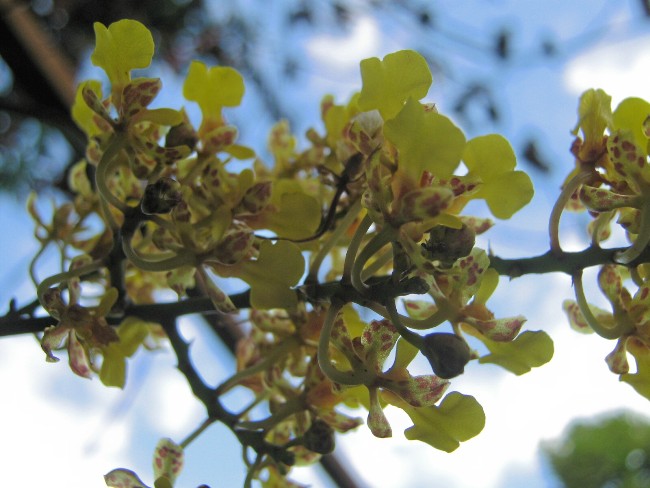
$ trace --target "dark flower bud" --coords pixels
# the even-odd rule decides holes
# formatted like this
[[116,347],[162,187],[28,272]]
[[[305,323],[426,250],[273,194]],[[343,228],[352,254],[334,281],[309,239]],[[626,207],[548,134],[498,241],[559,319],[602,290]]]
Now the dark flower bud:
[[167,177],[162,177],[154,183],[148,185],[145,189],[141,204],[141,208],[142,212],[148,215],[155,214],[163,214],[168,213],[183,199],[180,190],[180,185],[177,181]]
[[327,423],[319,419],[314,420],[309,428],[303,436],[303,445],[311,451],[320,454],[328,454],[334,451],[335,446],[334,431]]
[[463,226],[459,229],[438,225],[429,231],[429,239],[422,245],[424,254],[429,260],[436,260],[449,267],[459,258],[464,257],[470,254],[475,244],[475,234],[473,230],[463,223]]
[[448,379],[455,377],[463,373],[464,367],[470,359],[471,353],[467,344],[463,339],[452,333],[432,333],[423,337],[423,346],[421,350],[422,354],[427,358],[430,363],[434,373],[441,378]]
[[180,124],[170,128],[166,136],[165,145],[166,147],[187,146],[193,151],[198,141],[198,136],[192,125],[185,121]]

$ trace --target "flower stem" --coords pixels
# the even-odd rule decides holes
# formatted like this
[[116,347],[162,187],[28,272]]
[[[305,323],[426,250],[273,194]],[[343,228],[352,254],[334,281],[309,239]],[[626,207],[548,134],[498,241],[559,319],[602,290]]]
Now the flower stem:
[[329,349],[330,340],[332,329],[342,305],[339,301],[333,300],[326,315],[320,337],[318,347],[318,363],[321,370],[330,380],[341,385],[354,386],[359,385],[364,383],[363,378],[359,378],[356,371],[351,371],[343,372],[334,367],[330,360]]
[[286,356],[299,345],[298,339],[294,336],[292,336],[275,347],[275,348],[265,355],[263,359],[257,363],[245,369],[238,372],[225,381],[216,388],[216,391],[218,395],[225,393],[243,379],[266,370],[270,368],[275,361],[280,358]]
[[401,336],[408,342],[415,347],[420,350],[423,348],[424,344],[423,340],[421,336],[411,331],[402,324],[399,314],[397,312],[394,300],[389,300],[386,304],[386,310],[387,310],[391,321]]
[[640,215],[641,221],[638,234],[632,245],[629,248],[622,252],[617,254],[615,258],[618,263],[626,265],[635,260],[646,248],[650,242],[650,190],[647,196],[643,199],[643,203],[640,209]]
[[591,177],[591,173],[586,171],[582,171],[569,180],[564,187],[554,205],[549,218],[549,228],[550,248],[552,253],[561,253],[562,250],[559,239],[559,226],[562,213],[571,197],[576,190]]
[[122,242],[123,251],[127,258],[137,267],[146,271],[159,272],[169,271],[184,266],[196,266],[196,257],[192,252],[172,253],[166,253],[160,256],[151,256],[151,259],[144,258],[134,250],[128,237],[125,236]]
[[184,449],[200,435],[213,423],[218,419],[208,418],[186,438],[180,443],[180,447]]
[[126,143],[126,138],[123,134],[115,133],[111,138],[108,145],[99,162],[95,176],[95,181],[96,187],[102,199],[123,212],[128,211],[128,206],[114,195],[109,189],[107,179],[109,178],[111,171],[115,171],[118,161],[117,156]]
[[315,254],[309,269],[309,273],[306,279],[307,282],[317,282],[318,278],[317,278],[320,267],[323,261],[345,232],[357,217],[361,209],[361,202],[359,198],[349,209],[339,224],[331,233],[326,242],[322,245],[317,254]]
[[368,260],[377,253],[388,243],[395,239],[396,233],[395,229],[389,226],[386,226],[375,235],[371,239],[361,251],[353,263],[350,277],[352,286],[359,292],[362,293],[367,290],[367,286],[363,281],[361,276],[365,265]]
[[70,279],[94,272],[102,266],[102,261],[94,261],[83,266],[76,268],[50,276],[42,281],[37,288],[37,294],[39,301],[45,308],[44,304],[43,295],[54,285]]
[[342,280],[343,283],[349,283],[354,262],[359,248],[369,228],[372,224],[372,220],[368,214],[366,214],[357,228],[348,248],[345,259]]
[[630,324],[623,321],[617,321],[615,326],[611,328],[607,327],[600,323],[596,317],[594,316],[586,299],[582,282],[582,270],[573,274],[573,281],[576,298],[580,310],[589,326],[600,336],[606,339],[617,339],[626,333],[630,331]]

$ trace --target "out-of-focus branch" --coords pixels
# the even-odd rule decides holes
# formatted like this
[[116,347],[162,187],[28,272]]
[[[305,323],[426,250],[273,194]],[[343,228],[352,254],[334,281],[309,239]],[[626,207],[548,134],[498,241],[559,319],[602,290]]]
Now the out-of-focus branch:
[[[11,68],[15,76],[36,89],[30,95],[38,97],[38,90],[50,88],[55,95],[61,107],[69,110],[74,100],[74,67],[61,53],[57,48],[57,44],[38,23],[25,4],[19,2],[15,0],[0,0],[0,8],[4,33],[0,49],[0,53]],[[43,79],[46,83],[42,83],[38,80],[28,80],[35,75]]]

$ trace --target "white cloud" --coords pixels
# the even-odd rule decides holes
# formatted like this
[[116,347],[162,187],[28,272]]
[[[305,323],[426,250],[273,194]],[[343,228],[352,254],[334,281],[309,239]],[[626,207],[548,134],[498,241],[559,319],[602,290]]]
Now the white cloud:
[[565,71],[565,82],[569,91],[578,95],[588,88],[601,88],[613,97],[613,106],[625,98],[633,96],[650,99],[650,85],[647,81],[647,71],[650,64],[650,36],[646,35],[633,39],[597,45],[569,62]]
[[317,66],[331,66],[340,69],[347,69],[352,68],[357,69],[359,60],[374,54],[381,40],[381,33],[375,20],[370,17],[358,17],[348,35],[344,36],[328,34],[313,37],[306,42],[306,49],[310,57]]

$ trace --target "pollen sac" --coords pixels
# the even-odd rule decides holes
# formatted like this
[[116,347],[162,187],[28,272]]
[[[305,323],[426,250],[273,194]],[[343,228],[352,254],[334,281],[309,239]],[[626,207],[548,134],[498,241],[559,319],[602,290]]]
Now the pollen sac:
[[471,358],[471,353],[467,344],[463,339],[452,333],[432,333],[423,337],[424,345],[421,350],[422,354],[427,358],[432,367],[433,372],[439,377],[445,379],[449,379],[458,376],[464,372],[464,368]]
[[180,190],[180,185],[177,181],[167,177],[162,177],[154,183],[148,185],[145,189],[141,204],[141,208],[142,212],[148,215],[157,214],[164,214],[168,213],[183,199]]
[[462,257],[468,256],[471,252],[475,243],[475,232],[464,223],[463,226],[459,229],[439,225],[430,230],[429,234],[429,238],[422,246],[425,257],[432,261],[439,261],[443,267],[451,267],[456,260]]

